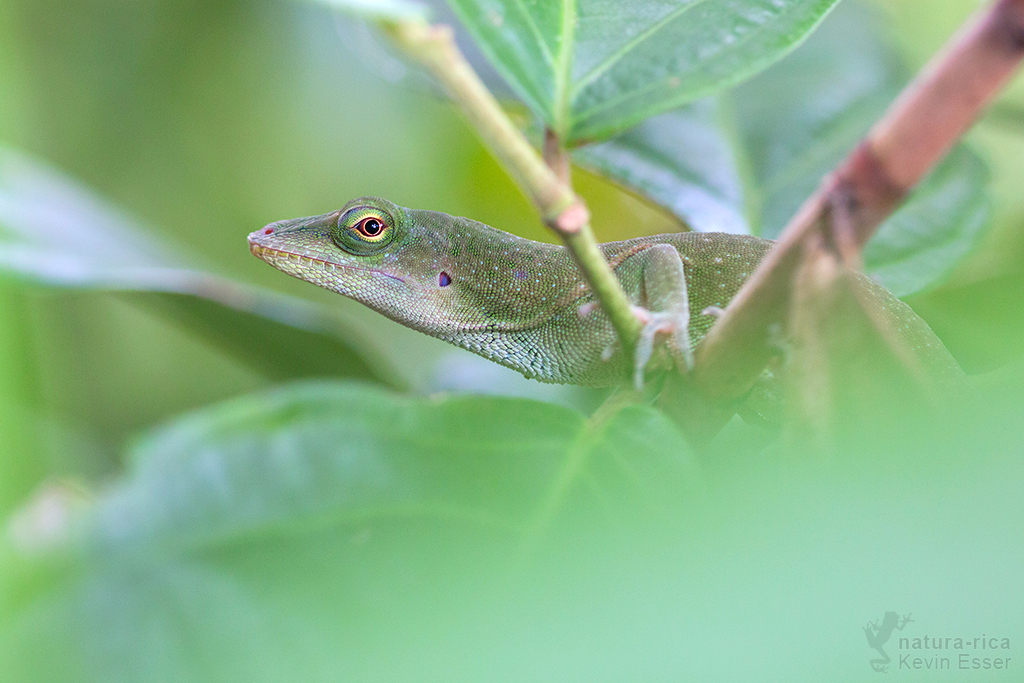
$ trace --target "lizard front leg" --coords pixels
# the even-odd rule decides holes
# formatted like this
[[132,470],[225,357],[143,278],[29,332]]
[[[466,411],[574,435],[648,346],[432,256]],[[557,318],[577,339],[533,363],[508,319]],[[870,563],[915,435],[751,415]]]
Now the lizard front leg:
[[642,389],[645,368],[653,355],[656,338],[659,333],[667,333],[672,337],[668,347],[678,363],[688,371],[694,365],[689,327],[690,311],[684,264],[677,250],[669,244],[656,244],[630,258],[640,260],[642,305],[633,307],[642,324],[634,358],[633,376],[635,388]]

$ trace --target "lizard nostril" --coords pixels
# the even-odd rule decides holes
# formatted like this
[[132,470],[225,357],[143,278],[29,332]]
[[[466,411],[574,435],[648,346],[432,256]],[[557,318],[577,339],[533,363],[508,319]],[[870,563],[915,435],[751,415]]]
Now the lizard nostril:
[[264,235],[269,235],[273,234],[274,230],[273,228],[266,228],[263,232]]

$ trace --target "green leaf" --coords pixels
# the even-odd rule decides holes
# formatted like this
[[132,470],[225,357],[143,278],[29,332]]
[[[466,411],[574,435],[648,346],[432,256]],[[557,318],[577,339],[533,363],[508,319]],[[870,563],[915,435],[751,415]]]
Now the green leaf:
[[591,425],[577,412],[556,405],[514,398],[465,396],[437,399],[405,398],[371,387],[352,384],[307,383],[241,399],[189,416],[143,439],[130,456],[134,466],[127,480],[108,494],[97,508],[91,543],[105,552],[145,548],[185,550],[271,532],[291,533],[309,527],[395,521],[465,526],[480,532],[521,540],[556,523],[567,507],[595,506],[603,513],[614,514],[613,504],[644,503],[682,495],[695,483],[695,465],[680,435],[666,418],[652,408],[628,407],[603,424]]
[[[892,101],[907,79],[893,51],[877,37],[876,17],[863,6],[848,2],[832,13],[815,34],[793,54],[716,101],[702,102],[649,120],[610,141],[576,151],[574,157],[581,165],[601,172],[675,214],[696,231],[749,232],[774,239],[803,202],[854,147]],[[883,225],[865,250],[865,269],[901,297],[939,285],[975,245],[992,220],[986,190],[988,175],[984,162],[960,144],[929,180],[914,191],[906,204]]]
[[[308,383],[247,397],[189,416],[143,439],[130,453],[130,473],[101,496],[64,545],[70,569],[28,607],[10,600],[20,589],[0,581],[0,651],[7,675],[33,681],[74,671],[76,681],[145,680],[315,680],[317,671],[388,670],[386,646],[403,662],[430,656],[418,649],[395,651],[395,644],[445,628],[433,615],[452,615],[473,604],[474,583],[499,588],[515,568],[527,568],[534,557],[583,540],[627,537],[638,520],[672,519],[695,496],[696,466],[678,431],[655,409],[631,405],[596,425],[568,408],[520,399],[474,397],[411,399],[355,384]],[[33,557],[32,536],[22,536],[13,551],[24,559]],[[60,521],[52,501],[42,513]]]
[[[0,272],[35,284],[120,294],[187,325],[230,353],[250,362],[258,371],[275,378],[334,375],[369,379],[400,387],[405,382],[366,339],[335,313],[305,301],[229,279],[194,267],[131,220],[67,178],[12,151],[0,148]],[[245,248],[240,235],[239,248]]]
[[523,99],[567,144],[607,138],[644,119],[690,102],[737,83],[767,66],[798,44],[828,12],[837,0],[690,0],[686,1],[652,0],[610,4],[605,0],[564,0],[560,2],[524,2],[520,0],[448,0],[490,60]]

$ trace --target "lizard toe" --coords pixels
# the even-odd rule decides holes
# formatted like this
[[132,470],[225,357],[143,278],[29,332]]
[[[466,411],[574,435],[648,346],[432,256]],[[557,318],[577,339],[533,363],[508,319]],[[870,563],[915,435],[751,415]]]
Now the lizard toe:
[[634,312],[642,324],[634,355],[633,382],[638,390],[642,389],[645,370],[653,355],[657,334],[669,334],[672,339],[670,350],[680,364],[687,372],[693,368],[693,355],[690,347],[689,318],[683,312],[674,310],[654,312],[634,305]]

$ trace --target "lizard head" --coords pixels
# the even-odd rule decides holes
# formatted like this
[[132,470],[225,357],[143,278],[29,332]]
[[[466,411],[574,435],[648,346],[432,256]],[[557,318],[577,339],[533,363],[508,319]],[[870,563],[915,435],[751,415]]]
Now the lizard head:
[[351,201],[340,210],[317,216],[274,222],[250,234],[248,240],[252,254],[283,272],[357,300],[401,322],[416,326],[420,318],[426,321],[437,319],[439,306],[454,293],[455,287],[450,287],[454,265],[445,232],[420,215],[432,212],[413,212],[381,198],[363,197]]

